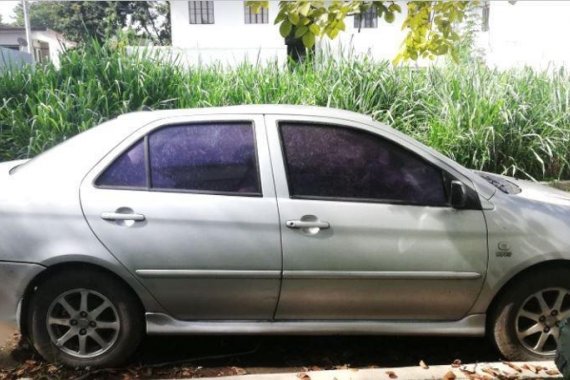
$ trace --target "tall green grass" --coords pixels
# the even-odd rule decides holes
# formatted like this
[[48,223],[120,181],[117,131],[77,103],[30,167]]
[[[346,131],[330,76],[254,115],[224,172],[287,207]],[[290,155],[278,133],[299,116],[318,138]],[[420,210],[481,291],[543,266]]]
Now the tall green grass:
[[570,76],[563,70],[556,72],[536,72],[529,69],[501,72],[478,66],[453,65],[428,69],[394,68],[386,63],[376,63],[363,60],[341,61],[322,59],[316,63],[285,69],[275,65],[261,67],[247,64],[231,69],[215,66],[186,69],[172,63],[156,61],[146,54],[128,55],[122,49],[92,45],[67,52],[62,58],[60,70],[49,65],[0,73],[0,160],[7,160],[32,156],[77,133],[115,116],[147,106],[156,109],[259,103],[303,104],[336,107],[369,114],[433,147],[468,167],[536,179],[570,179]]

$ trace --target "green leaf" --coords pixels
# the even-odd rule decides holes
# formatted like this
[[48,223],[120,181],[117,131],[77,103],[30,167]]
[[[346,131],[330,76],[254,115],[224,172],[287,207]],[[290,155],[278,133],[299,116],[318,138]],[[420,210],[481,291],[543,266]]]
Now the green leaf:
[[287,37],[288,37],[292,29],[292,24],[287,20],[285,20],[281,25],[279,30],[282,37],[286,38]]
[[305,47],[307,48],[311,48],[314,46],[315,42],[315,35],[310,32],[308,32],[302,37],[302,41]]
[[311,5],[310,2],[307,2],[300,6],[299,11],[299,12],[301,15],[306,17],[308,14],[310,10]]
[[316,24],[312,24],[309,26],[309,30],[315,35],[320,35],[320,27]]
[[293,25],[298,25],[300,21],[300,17],[299,14],[295,13],[289,13],[288,18],[289,22]]
[[436,54],[441,55],[443,55],[447,53],[448,51],[448,46],[444,45],[440,45],[442,46],[437,47],[436,52]]
[[393,4],[391,4],[388,8],[389,10],[393,12],[397,12],[401,13],[402,10],[401,9],[400,5],[399,5],[395,3]]
[[404,58],[402,53],[400,53],[396,55],[396,57],[392,60],[392,64],[395,66],[399,65],[403,59]]
[[456,50],[454,49],[453,48],[450,52],[450,55],[452,59],[455,63],[458,63],[459,61],[459,56]]
[[284,20],[285,20],[286,17],[284,12],[282,11],[280,11],[277,16],[274,22],[274,24],[277,24]]
[[295,32],[295,37],[298,38],[302,37],[303,35],[309,31],[309,28],[305,26],[301,26],[297,28]]

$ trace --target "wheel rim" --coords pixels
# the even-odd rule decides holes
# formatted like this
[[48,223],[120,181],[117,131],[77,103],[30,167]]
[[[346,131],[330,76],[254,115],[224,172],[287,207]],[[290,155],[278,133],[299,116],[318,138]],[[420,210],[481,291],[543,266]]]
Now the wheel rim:
[[111,349],[117,340],[121,325],[116,308],[108,298],[97,292],[86,289],[75,289],[64,293],[54,300],[49,307],[47,317],[47,327],[52,343],[62,351],[71,356],[82,359],[96,357]]
[[559,325],[561,321],[570,318],[570,293],[568,289],[558,288],[547,288],[533,294],[524,301],[517,314],[516,321],[516,333],[520,343],[528,350],[537,355],[544,356],[551,356],[555,354],[558,345],[559,333]]

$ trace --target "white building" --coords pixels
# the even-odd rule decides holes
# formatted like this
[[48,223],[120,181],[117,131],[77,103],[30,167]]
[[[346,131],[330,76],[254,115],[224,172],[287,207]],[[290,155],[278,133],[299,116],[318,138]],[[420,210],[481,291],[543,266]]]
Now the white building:
[[[45,62],[49,61],[53,62],[56,66],[59,65],[59,56],[65,47],[71,46],[70,42],[64,39],[62,35],[52,30],[45,28],[33,28],[31,33],[32,47],[31,51],[34,57],[35,62]],[[25,28],[2,25],[0,27],[0,47],[18,51],[26,51],[26,35]]]
[[[279,1],[270,1],[269,9],[260,14],[255,14],[245,5],[245,1],[219,0],[211,1],[171,1],[172,46],[188,64],[219,62],[232,65],[246,60],[250,62],[285,61],[287,54],[287,46],[273,22],[278,12]],[[505,1],[491,1],[483,12],[483,27],[479,34],[478,45],[483,51],[489,65],[502,68],[527,65],[542,68],[552,65],[570,64],[570,48],[565,38],[570,35],[570,2],[537,0],[539,1],[520,1],[513,5]],[[377,19],[374,14],[364,15],[362,20],[350,15],[345,22],[347,27],[333,42],[325,38],[317,42],[317,49],[327,49],[338,55],[365,55],[378,60],[390,60],[395,57],[405,36],[401,28],[407,6],[401,3],[403,13],[398,15],[392,25]]]
[[[235,64],[245,60],[250,62],[285,61],[287,56],[287,48],[284,38],[280,35],[278,26],[273,23],[279,9],[279,1],[270,1],[268,8],[257,15],[245,5],[245,1],[216,0],[214,1],[171,1],[172,45],[184,56],[188,63],[202,63],[221,62],[227,64]],[[386,24],[374,18],[364,18],[360,28],[352,15],[347,21],[347,29],[334,42],[325,38],[317,43],[317,49],[331,49],[335,52],[371,54],[376,59],[392,59],[397,52],[404,35],[400,28],[403,16],[399,15],[394,24]]]
[[503,68],[527,66],[543,69],[565,65],[570,67],[570,44],[567,40],[570,36],[570,1],[555,1],[540,0],[536,1],[518,1],[513,4],[506,1],[490,1],[490,10],[487,29],[481,33],[479,43],[486,53],[487,64],[493,67]]
[[280,36],[278,28],[273,22],[278,12],[278,2],[274,1],[270,2],[269,8],[258,14],[251,14],[243,1],[235,1],[222,0],[218,1],[171,1],[172,46],[181,50],[189,63],[202,62],[202,63],[219,62],[231,64],[239,63],[245,59],[251,62],[274,60],[284,61],[287,55],[284,39]]

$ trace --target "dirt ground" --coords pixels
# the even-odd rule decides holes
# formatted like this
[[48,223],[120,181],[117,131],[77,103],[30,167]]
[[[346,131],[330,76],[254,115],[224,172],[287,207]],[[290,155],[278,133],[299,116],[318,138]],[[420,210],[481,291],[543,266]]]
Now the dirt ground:
[[0,379],[12,379],[23,377],[85,380],[90,379],[180,378],[283,372],[299,372],[322,369],[416,366],[422,360],[430,365],[449,364],[458,359],[465,363],[496,361],[500,359],[499,355],[487,340],[482,338],[384,337],[378,336],[316,337],[280,336],[148,337],[127,367],[115,370],[92,371],[67,369],[42,362],[26,345],[20,344],[16,330],[0,327],[0,337],[4,347],[0,352]]

